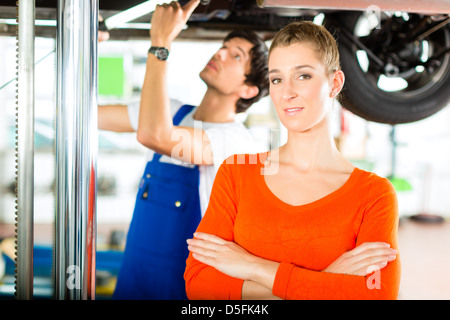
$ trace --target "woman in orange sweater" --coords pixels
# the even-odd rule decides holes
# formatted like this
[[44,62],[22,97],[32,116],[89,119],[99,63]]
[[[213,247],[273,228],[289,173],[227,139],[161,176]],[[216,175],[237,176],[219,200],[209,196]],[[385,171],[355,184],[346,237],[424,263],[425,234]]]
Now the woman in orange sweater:
[[287,143],[276,150],[258,155],[237,155],[226,159],[217,173],[207,211],[193,238],[187,240],[190,252],[185,273],[187,295],[191,299],[397,299],[400,277],[400,263],[397,250],[398,209],[395,191],[388,180],[355,167],[338,152],[330,128],[330,110],[344,83],[344,75],[339,66],[339,55],[335,40],[325,28],[309,22],[294,22],[282,29],[273,40],[269,54],[270,94],[280,120],[288,131]]

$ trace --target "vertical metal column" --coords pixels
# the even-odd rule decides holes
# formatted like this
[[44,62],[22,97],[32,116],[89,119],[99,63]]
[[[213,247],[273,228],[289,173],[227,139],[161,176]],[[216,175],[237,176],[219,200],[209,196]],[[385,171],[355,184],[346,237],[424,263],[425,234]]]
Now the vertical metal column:
[[35,2],[31,0],[20,0],[19,5],[18,20],[19,24],[18,33],[18,57],[17,126],[17,194],[16,267],[16,298],[22,300],[31,299],[33,295],[33,242],[34,184],[34,72],[34,42]]
[[97,133],[97,62],[98,0],[58,0],[57,25],[57,101],[56,130],[56,227],[55,250],[55,299],[84,300],[95,299],[96,207],[96,169],[98,142]]

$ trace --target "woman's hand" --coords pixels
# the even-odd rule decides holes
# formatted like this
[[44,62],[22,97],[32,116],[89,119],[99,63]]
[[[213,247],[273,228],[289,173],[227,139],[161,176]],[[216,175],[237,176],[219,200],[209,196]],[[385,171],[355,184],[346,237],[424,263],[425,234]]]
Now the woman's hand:
[[323,272],[346,274],[364,276],[371,274],[374,270],[378,270],[384,268],[388,262],[395,260],[397,252],[397,250],[390,248],[389,244],[382,242],[368,242],[362,244],[354,249],[343,254],[326,268]]
[[189,250],[193,253],[193,257],[197,260],[208,265],[229,276],[245,280],[251,280],[261,282],[264,286],[264,282],[259,278],[268,276],[267,282],[269,286],[273,285],[273,280],[278,267],[278,263],[260,258],[252,254],[234,242],[225,240],[214,235],[197,232],[194,234],[195,238],[187,240]]
[[187,239],[188,248],[192,253],[195,259],[214,268],[228,276],[244,280],[242,291],[242,299],[280,299],[272,295],[272,290],[273,284],[279,263],[263,259],[252,254],[234,242],[225,240],[214,235],[199,232],[195,232],[194,239]]
[[210,234],[197,232],[193,235],[196,238],[187,240],[189,250],[193,253],[193,257],[197,260],[213,267],[225,274],[239,279],[248,280],[251,273],[252,273],[258,258],[253,255],[235,243]]

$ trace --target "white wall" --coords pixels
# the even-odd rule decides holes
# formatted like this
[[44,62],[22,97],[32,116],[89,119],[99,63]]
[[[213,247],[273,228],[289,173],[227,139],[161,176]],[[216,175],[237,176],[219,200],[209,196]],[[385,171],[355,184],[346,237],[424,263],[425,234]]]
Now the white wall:
[[[411,191],[398,192],[400,216],[408,216],[423,213],[435,214],[450,218],[450,197],[448,196],[450,188],[450,108],[446,107],[436,114],[426,119],[413,123],[396,125],[395,132],[397,142],[395,176],[406,180],[413,186]],[[373,164],[373,171],[382,176],[389,176],[392,172],[392,145],[390,140],[391,126],[366,121],[347,112],[346,117],[350,124],[351,144],[352,151],[362,150],[365,156],[365,160]],[[352,153],[348,150],[349,158],[358,160],[359,152]]]

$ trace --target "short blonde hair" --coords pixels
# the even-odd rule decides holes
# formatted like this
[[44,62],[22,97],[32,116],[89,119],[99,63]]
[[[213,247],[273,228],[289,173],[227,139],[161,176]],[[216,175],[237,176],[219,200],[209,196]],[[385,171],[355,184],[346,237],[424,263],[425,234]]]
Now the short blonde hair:
[[310,21],[299,21],[295,22],[292,22],[280,30],[273,39],[269,51],[269,56],[273,49],[280,47],[285,47],[297,43],[305,42],[311,44],[324,65],[329,75],[330,74],[341,69],[340,64],[340,58],[337,43],[333,36],[331,34],[325,27],[317,25]]

